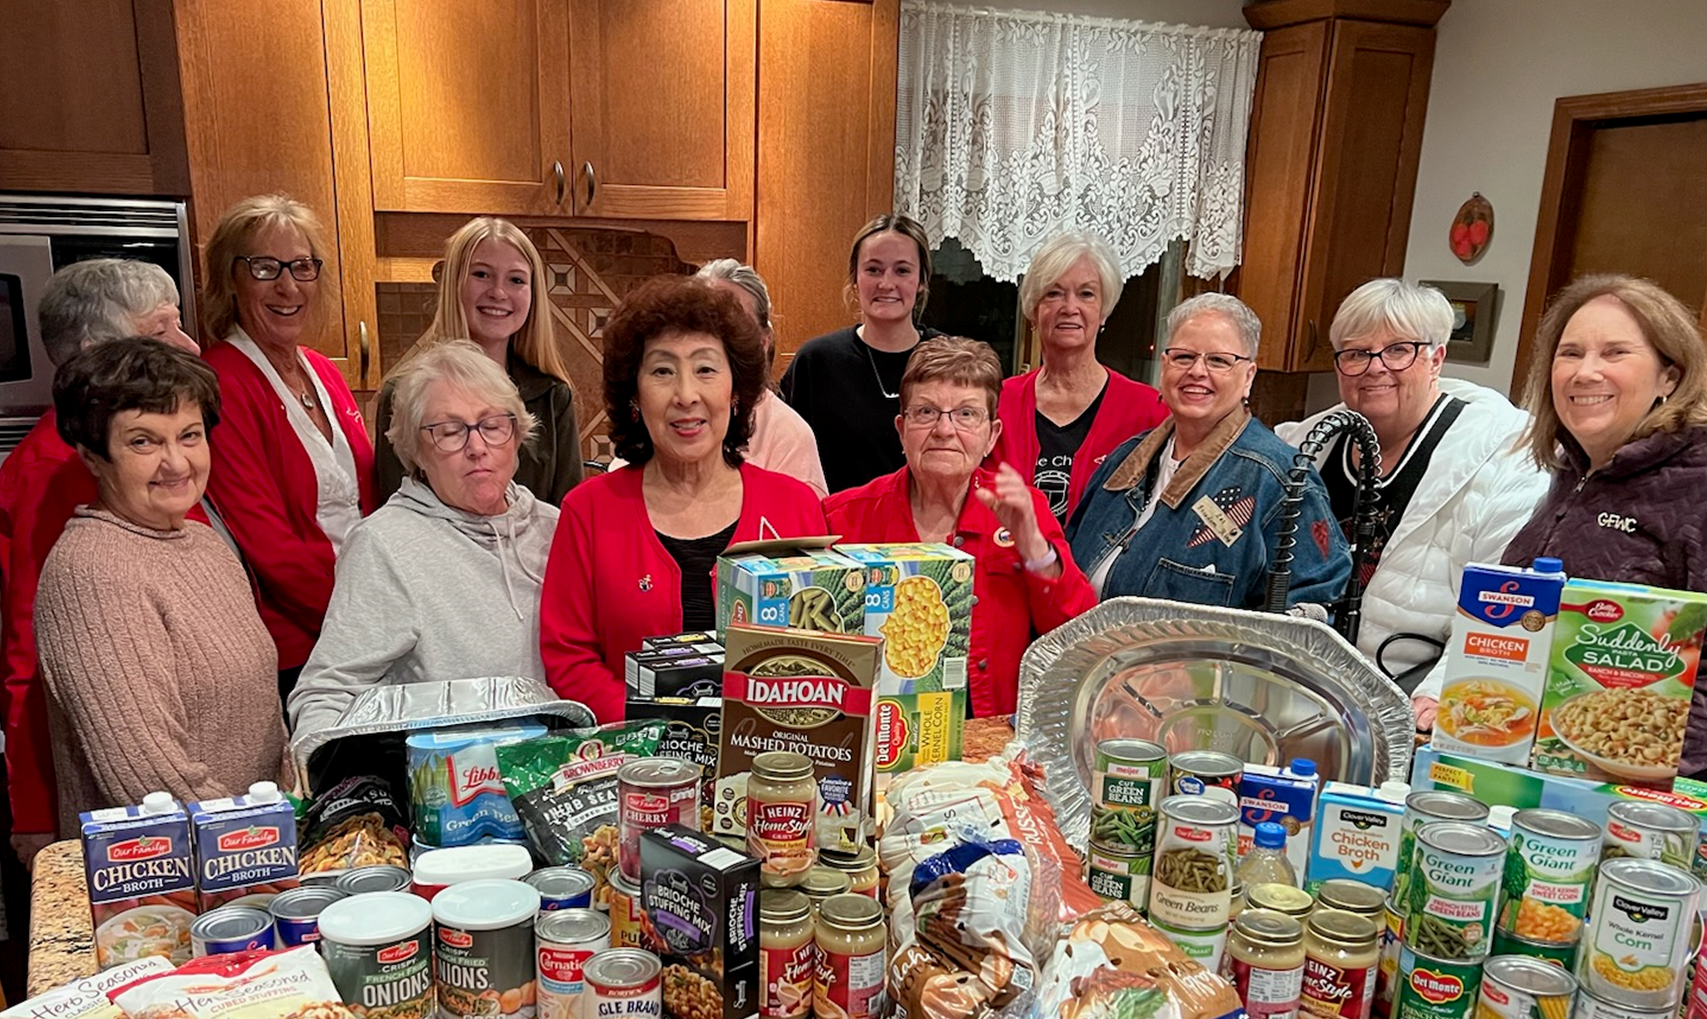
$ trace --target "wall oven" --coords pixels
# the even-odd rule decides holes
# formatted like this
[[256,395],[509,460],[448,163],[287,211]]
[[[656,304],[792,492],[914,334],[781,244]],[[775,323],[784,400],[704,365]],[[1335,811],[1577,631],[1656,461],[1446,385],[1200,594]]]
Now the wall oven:
[[36,311],[42,289],[55,271],[74,262],[97,257],[133,258],[158,264],[172,276],[179,288],[184,329],[193,336],[198,335],[194,303],[193,248],[189,241],[187,210],[182,200],[97,198],[0,193],[0,455],[10,452],[52,402],[53,367],[42,343]]

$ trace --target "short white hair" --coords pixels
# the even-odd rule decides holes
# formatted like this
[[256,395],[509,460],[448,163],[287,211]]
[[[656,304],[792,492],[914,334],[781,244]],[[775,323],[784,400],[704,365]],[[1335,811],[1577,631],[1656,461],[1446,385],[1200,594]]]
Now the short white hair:
[[1049,239],[1033,256],[1021,281],[1019,294],[1024,315],[1029,320],[1035,321],[1037,308],[1046,290],[1057,282],[1082,258],[1088,258],[1097,272],[1102,292],[1102,314],[1105,321],[1112,313],[1122,294],[1124,282],[1116,256],[1107,242],[1097,235],[1075,232],[1063,232]]
[[432,345],[411,357],[392,373],[393,388],[393,417],[386,436],[406,472],[413,474],[419,469],[420,435],[428,390],[434,383],[445,382],[481,400],[515,415],[517,446],[531,439],[537,424],[535,417],[528,411],[515,385],[503,369],[470,340],[456,339]]
[[1178,304],[1168,315],[1166,325],[1167,337],[1169,341],[1189,319],[1205,314],[1216,314],[1225,318],[1234,328],[1245,345],[1248,356],[1255,358],[1258,354],[1261,332],[1260,320],[1251,308],[1237,298],[1230,295],[1212,292],[1198,295]]
[[1426,344],[1430,351],[1443,346],[1449,339],[1455,320],[1455,315],[1448,299],[1436,288],[1395,278],[1378,278],[1360,285],[1339,305],[1329,329],[1329,339],[1334,350],[1338,351],[1346,341],[1362,338],[1385,328],[1403,340]]
[[55,272],[43,289],[37,310],[45,350],[55,366],[62,365],[81,350],[95,343],[129,337],[136,333],[135,320],[158,309],[162,304],[179,305],[179,291],[171,276],[157,264],[130,259],[100,258],[73,263]]

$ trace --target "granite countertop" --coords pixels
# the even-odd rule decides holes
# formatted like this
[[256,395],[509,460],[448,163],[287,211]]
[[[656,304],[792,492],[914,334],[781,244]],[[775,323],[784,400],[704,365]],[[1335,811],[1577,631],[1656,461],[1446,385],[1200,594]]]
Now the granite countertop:
[[73,980],[92,975],[97,971],[93,945],[93,931],[80,842],[74,839],[54,843],[39,853],[35,860],[32,883],[32,903],[29,948],[27,994],[33,997]]

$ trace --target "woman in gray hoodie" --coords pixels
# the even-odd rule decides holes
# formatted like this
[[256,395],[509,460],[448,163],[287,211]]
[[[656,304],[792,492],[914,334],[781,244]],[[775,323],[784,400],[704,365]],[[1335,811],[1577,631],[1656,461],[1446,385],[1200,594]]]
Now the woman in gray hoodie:
[[336,582],[322,632],[287,704],[294,734],[334,724],[358,693],[371,685],[505,675],[545,678],[539,651],[540,587],[559,512],[513,482],[520,449],[536,426],[506,373],[468,340],[444,343],[414,357],[395,376],[394,414],[386,435],[408,474],[396,495],[351,531],[337,565]]

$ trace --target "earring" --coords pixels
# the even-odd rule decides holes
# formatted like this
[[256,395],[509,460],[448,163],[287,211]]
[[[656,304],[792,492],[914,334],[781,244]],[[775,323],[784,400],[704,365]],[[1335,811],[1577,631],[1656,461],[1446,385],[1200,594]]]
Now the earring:
[[640,419],[640,414],[637,401],[631,399],[630,403],[631,413],[631,420],[638,422]]

